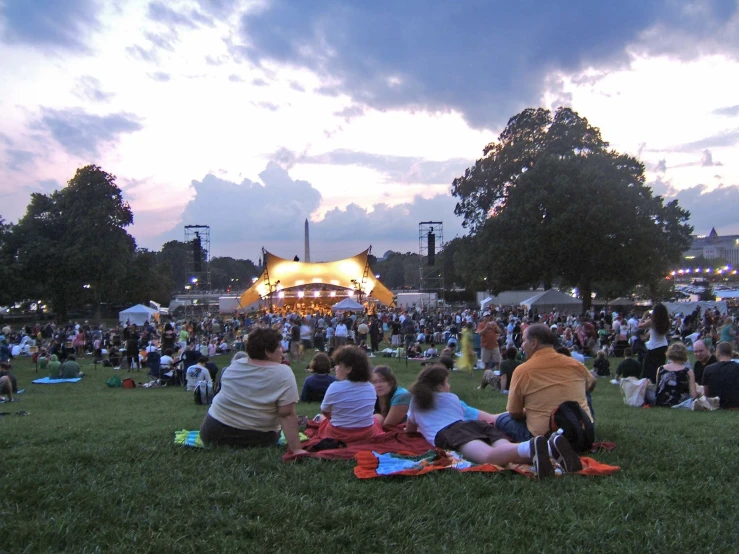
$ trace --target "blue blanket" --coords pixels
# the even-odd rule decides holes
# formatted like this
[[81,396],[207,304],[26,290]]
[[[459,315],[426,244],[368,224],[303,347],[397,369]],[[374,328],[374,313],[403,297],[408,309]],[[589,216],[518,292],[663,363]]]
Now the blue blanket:
[[81,377],[75,378],[58,379],[53,379],[49,377],[43,377],[45,378],[37,379],[31,382],[34,384],[46,384],[69,383],[75,383],[81,380]]

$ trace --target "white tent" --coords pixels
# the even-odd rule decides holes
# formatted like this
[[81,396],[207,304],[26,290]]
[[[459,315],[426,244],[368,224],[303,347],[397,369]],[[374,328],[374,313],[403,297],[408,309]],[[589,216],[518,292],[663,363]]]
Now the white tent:
[[142,325],[147,321],[154,321],[158,315],[157,310],[151,308],[140,304],[138,304],[120,312],[119,313],[119,323],[124,324],[128,321],[133,324]]
[[519,305],[522,301],[526,300],[535,295],[545,291],[519,290],[517,291],[505,291],[493,296],[489,296],[480,302],[481,309],[485,309],[492,306],[510,306]]
[[572,297],[554,289],[550,289],[539,293],[521,302],[520,305],[528,309],[534,308],[541,312],[557,311],[561,313],[582,313],[582,300]]
[[726,315],[728,312],[727,302],[723,301],[701,301],[697,302],[665,302],[663,303],[671,315],[678,313],[685,315],[691,314],[697,307],[701,307],[702,313],[707,309],[712,309],[717,308],[722,315]]
[[364,309],[364,306],[350,298],[347,298],[343,300],[332,306],[332,311],[360,311]]

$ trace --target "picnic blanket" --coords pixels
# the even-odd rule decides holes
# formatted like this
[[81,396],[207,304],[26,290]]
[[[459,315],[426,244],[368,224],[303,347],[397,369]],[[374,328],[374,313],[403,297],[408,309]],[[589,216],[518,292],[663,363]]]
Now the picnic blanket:
[[[180,431],[175,431],[174,441],[175,445],[185,446],[199,448],[207,448],[200,438],[198,430],[189,431],[184,429]],[[283,433],[281,431],[281,435],[278,441],[278,444],[283,446],[287,443]],[[300,440],[306,440],[309,438],[300,432]]]
[[32,381],[33,384],[48,384],[69,383],[75,383],[81,380],[81,377],[73,378],[63,378],[53,379],[47,376],[43,378],[37,379]]
[[[497,466],[492,464],[475,464],[466,460],[457,452],[438,449],[427,451],[423,456],[410,456],[393,453],[383,453],[363,451],[356,453],[355,457],[357,464],[353,472],[357,478],[364,479],[391,476],[412,476],[423,475],[434,471],[451,470],[462,472],[497,472],[509,470],[535,479],[536,474],[533,466],[525,464],[510,464],[506,467]],[[580,457],[584,468],[577,473],[583,475],[609,475],[621,470],[619,466],[612,466],[601,463],[589,457]],[[556,468],[556,475],[561,477],[564,473],[560,468]]]
[[[291,452],[284,453],[282,460],[286,462],[291,461],[304,457],[341,460],[351,460],[360,452],[401,453],[409,455],[418,455],[426,453],[432,446],[419,434],[406,434],[401,426],[395,429],[383,432],[368,438],[365,430],[360,430],[353,436],[352,430],[342,429],[340,433],[331,437],[346,443],[346,447],[322,450],[302,455],[296,455]],[[309,438],[301,444],[301,448],[309,449],[317,444],[326,437],[319,435],[320,424],[309,420],[304,434]]]

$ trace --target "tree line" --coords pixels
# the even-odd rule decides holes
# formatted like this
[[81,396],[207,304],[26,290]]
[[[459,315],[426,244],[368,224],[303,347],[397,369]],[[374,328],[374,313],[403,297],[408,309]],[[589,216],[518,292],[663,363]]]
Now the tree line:
[[[190,278],[186,261],[192,254],[191,246],[181,241],[167,241],[159,252],[137,247],[135,239],[126,230],[133,222],[133,212],[115,182],[117,178],[93,164],[78,169],[66,187],[49,194],[33,193],[25,214],[15,225],[0,220],[0,268],[4,285],[0,291],[0,305],[11,305],[24,300],[31,300],[54,312],[59,320],[65,320],[70,312],[92,311],[97,320],[103,311],[117,311],[118,307],[151,300],[168,305],[173,292],[184,289]],[[251,260],[238,260],[228,257],[216,257],[210,261],[211,287],[223,290],[246,283],[261,272]]]
[[[436,265],[444,274],[445,288],[499,291],[543,286],[576,287],[588,308],[593,291],[611,299],[637,290],[654,299],[670,293],[664,278],[692,243],[689,214],[676,200],[666,202],[647,186],[642,162],[611,149],[597,128],[569,108],[559,108],[553,115],[550,110],[529,108],[511,118],[501,135],[483,149],[483,156],[452,183],[452,195],[458,199],[455,211],[470,232],[445,244],[437,256]],[[49,194],[33,193],[25,214],[15,225],[0,220],[0,270],[5,285],[0,291],[0,306],[28,299],[47,301],[60,320],[70,312],[92,307],[98,318],[102,308],[153,300],[167,305],[173,293],[189,285],[188,261],[193,246],[180,241],[166,242],[158,252],[140,248],[126,229],[133,223],[133,213],[112,176],[94,164],[78,169],[65,188]],[[420,287],[419,253],[392,253],[384,260],[370,256],[371,269],[391,289]],[[226,291],[245,290],[262,271],[253,261],[218,256],[210,260],[211,288]]]

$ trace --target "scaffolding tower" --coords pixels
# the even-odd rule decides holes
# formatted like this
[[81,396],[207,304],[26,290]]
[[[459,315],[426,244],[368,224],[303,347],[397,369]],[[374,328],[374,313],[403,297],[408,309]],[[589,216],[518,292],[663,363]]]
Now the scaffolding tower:
[[444,300],[444,277],[442,260],[440,256],[444,248],[443,233],[443,222],[438,221],[419,222],[419,272],[420,276],[419,287],[420,292],[437,292],[437,300]]
[[211,292],[210,257],[211,246],[210,235],[210,226],[206,225],[184,225],[185,237],[185,243],[188,247],[187,264],[189,290],[193,292],[197,291],[204,292]]

